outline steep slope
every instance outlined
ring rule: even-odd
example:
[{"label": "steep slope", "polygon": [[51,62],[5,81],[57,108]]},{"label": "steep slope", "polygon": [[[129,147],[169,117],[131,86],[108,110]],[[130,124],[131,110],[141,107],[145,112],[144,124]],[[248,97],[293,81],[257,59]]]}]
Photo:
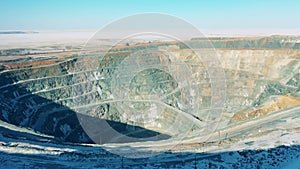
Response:
[{"label": "steep slope", "polygon": [[[156,132],[175,136],[191,126],[183,127],[185,123],[193,126],[188,133],[200,133],[211,107],[212,90],[208,73],[204,64],[199,62],[191,50],[172,42],[164,43],[140,44],[123,47],[116,47],[113,52],[105,57],[101,63],[95,65],[94,60],[84,56],[72,55],[63,57],[64,53],[46,54],[31,55],[25,59],[10,59],[2,62],[0,89],[1,95],[1,119],[12,124],[31,128],[43,133],[55,136],[63,140],[75,142],[90,142],[89,138],[82,129],[79,123],[75,112],[79,110],[95,110],[84,112],[93,117],[100,118],[120,123],[144,128]],[[274,36],[261,38],[223,38],[211,39],[212,43],[216,46],[222,68],[225,72],[227,86],[223,88],[226,92],[226,102],[224,106],[224,112],[219,124],[219,129],[226,128],[230,121],[242,121],[246,115],[239,112],[245,110],[254,110],[254,112],[248,112],[249,116],[255,116],[259,112],[267,113],[291,107],[297,104],[285,104],[291,98],[282,96],[290,93],[299,98],[299,83],[300,51],[290,46],[291,42],[295,47],[298,43],[298,37],[280,37]],[[128,120],[114,104],[111,87],[113,76],[118,67],[133,51],[145,48],[170,48],[173,56],[177,57],[193,67],[194,75],[199,89],[199,97],[197,101],[200,110],[192,114],[186,113],[184,109],[180,108],[180,92],[175,89],[178,85],[170,75],[157,70],[145,71],[135,77],[131,83],[132,97],[140,96],[143,92],[148,98],[149,94],[167,94],[166,102],[169,106],[161,117],[156,122],[144,124],[137,121]],[[177,118],[182,120],[182,126],[169,128]],[[267,107],[262,106],[279,96],[287,99],[279,99],[278,103],[272,103]],[[136,103],[132,106],[144,108],[152,108],[146,104]],[[186,42],[198,46],[203,40],[199,39]],[[154,83],[153,79],[159,79],[166,82],[163,86]],[[250,46],[245,48],[244,42]],[[278,108],[269,108],[276,105]],[[140,85],[144,81],[146,85]],[[276,45],[279,42],[281,46]]]}]

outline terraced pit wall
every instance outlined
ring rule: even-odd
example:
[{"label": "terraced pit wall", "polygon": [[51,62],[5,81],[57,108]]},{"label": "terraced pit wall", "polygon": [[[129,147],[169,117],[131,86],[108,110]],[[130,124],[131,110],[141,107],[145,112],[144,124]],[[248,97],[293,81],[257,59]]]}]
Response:
[{"label": "terraced pit wall", "polygon": [[[96,111],[88,113],[94,117],[130,125],[142,127],[150,130],[174,136],[182,131],[180,126],[176,129],[169,130],[168,126],[174,122],[175,116],[181,116],[180,114],[166,113],[153,124],[146,125],[131,121],[127,121],[109,101],[111,97],[111,77],[116,68],[132,51],[142,47],[138,45],[124,48],[118,52],[108,55],[101,64],[99,69],[77,70],[75,66],[83,58],[76,55],[64,57],[52,57],[48,59],[44,56],[42,60],[37,57],[25,61],[11,60],[2,62],[2,70],[0,74],[0,108],[1,112],[0,119],[9,123],[33,129],[39,132],[52,135],[61,140],[75,142],[92,142],[83,130],[78,121],[74,110],[81,109],[87,109],[89,105],[94,107]],[[263,38],[234,38],[216,38],[212,40],[220,59],[221,65],[225,72],[227,85],[226,90],[226,100],[223,115],[218,128],[224,128],[229,124],[245,119],[235,118],[242,111],[254,111],[274,102],[276,98],[289,94],[288,99],[300,98],[300,47],[299,38],[291,37],[280,37],[274,36]],[[204,65],[195,65],[195,69],[201,96],[199,100],[200,110],[192,114],[195,119],[201,121],[207,114],[211,105],[211,87],[208,75]],[[153,84],[152,86],[169,92],[177,87],[172,78],[158,70],[144,72],[132,82],[134,87],[140,81],[146,81],[150,79],[161,78],[167,81],[164,85]],[[150,48],[169,47],[173,48],[172,54],[179,57],[186,62],[192,63],[195,58],[192,51],[181,46],[176,47],[176,43],[162,43],[158,44],[148,44]],[[179,97],[175,93],[169,97],[169,105],[180,110],[179,106],[175,99]],[[195,39],[186,43],[197,46],[203,40]],[[202,130],[198,127],[194,127],[191,132],[196,133]],[[189,122],[189,118],[183,118],[183,124]],[[140,91],[143,86],[139,86],[135,91]],[[131,133],[131,129],[129,128],[124,133]],[[84,63],[90,64],[87,59]],[[246,118],[255,118],[248,115]],[[299,105],[296,103],[290,106]],[[275,110],[270,109],[270,113]]]}]

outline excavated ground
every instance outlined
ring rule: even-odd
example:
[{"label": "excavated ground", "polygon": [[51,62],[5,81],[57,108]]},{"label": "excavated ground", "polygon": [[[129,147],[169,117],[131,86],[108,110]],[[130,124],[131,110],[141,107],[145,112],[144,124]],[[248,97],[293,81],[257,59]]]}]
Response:
[{"label": "excavated ground", "polygon": [[[7,60],[2,58],[0,78],[0,101],[1,112],[0,119],[12,124],[33,129],[38,132],[50,135],[64,141],[77,142],[92,142],[80,124],[76,115],[78,111],[85,115],[110,121],[110,126],[125,135],[135,137],[150,137],[158,135],[166,135],[158,140],[176,137],[185,131],[191,136],[199,136],[206,126],[211,106],[212,89],[205,64],[199,62],[192,51],[176,43],[154,43],[152,44],[140,44],[127,47],[117,47],[114,52],[105,56],[96,69],[92,59],[84,58],[76,52],[34,54],[15,60],[7,54]],[[221,130],[236,123],[262,117],[274,112],[300,106],[300,52],[296,37],[287,37],[273,36],[260,38],[216,38],[211,40],[219,56],[220,67],[224,70],[226,79],[226,99],[223,112],[217,130]],[[134,100],[128,106],[132,106],[145,114],[139,115],[122,112],[118,101],[113,100],[112,82],[114,74],[119,66],[134,50],[148,47],[169,48],[173,56],[177,56],[185,63],[193,67],[192,75],[196,80],[195,84],[199,90],[199,96],[196,101],[199,106],[196,112],[186,112],[184,108],[180,107],[182,102],[182,94],[178,87],[178,80],[171,75],[158,69],[147,70],[138,74],[130,81],[130,98]],[[158,109],[163,109],[155,120],[145,116],[154,106]],[[194,39],[185,43],[196,46],[202,43],[204,39]],[[167,98],[152,105],[156,97],[159,97],[164,94]],[[147,103],[140,102],[151,98]],[[172,126],[175,122],[181,126]],[[146,122],[138,119],[143,118]]]}]

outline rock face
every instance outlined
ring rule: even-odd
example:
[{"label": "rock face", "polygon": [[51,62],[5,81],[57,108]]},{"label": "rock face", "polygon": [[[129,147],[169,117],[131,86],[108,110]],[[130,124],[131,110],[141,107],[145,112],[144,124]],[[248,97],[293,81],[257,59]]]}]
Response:
[{"label": "rock face", "polygon": [[[148,98],[154,99],[156,95],[167,95],[165,101],[167,107],[156,121],[150,121],[146,123],[140,123],[121,110],[116,103],[111,101],[113,96],[111,87],[114,75],[118,67],[132,51],[141,47],[135,46],[120,48],[117,52],[105,56],[101,63],[95,65],[95,60],[75,55],[64,57],[56,57],[30,58],[26,60],[9,60],[1,62],[0,85],[0,119],[9,123],[34,129],[39,132],[54,136],[64,141],[79,142],[93,142],[82,128],[75,112],[79,110],[84,115],[107,120],[114,129],[126,135],[136,137],[150,137],[160,134],[166,134],[162,139],[178,135],[192,125],[191,130],[191,135],[202,131],[201,124],[205,120],[211,106],[212,91],[208,74],[205,68],[205,64],[194,65],[193,77],[196,77],[199,90],[199,111],[191,113],[186,112],[180,101],[182,95],[181,91],[176,91],[179,85],[174,77],[157,68],[141,72],[129,82],[130,98],[138,98],[144,100]],[[231,121],[233,123],[239,121],[237,117],[241,111],[252,112],[259,112],[266,107],[267,103],[271,102],[270,107],[274,106],[277,97],[283,105],[281,109],[299,105],[298,101],[290,105],[286,104],[293,97],[296,101],[300,96],[300,64],[299,37],[280,37],[274,36],[265,38],[221,39],[212,39],[212,44],[216,46],[222,68],[225,72],[227,87],[223,87],[226,92],[226,100],[223,115],[220,121],[219,129],[225,128]],[[181,46],[174,48],[174,43],[160,43],[147,46],[151,48],[172,45],[172,54],[190,64],[197,63],[192,51]],[[140,103],[134,102],[131,106],[138,110],[144,110],[160,109],[159,104]],[[196,46],[202,42],[201,38],[186,42]],[[178,118],[182,120],[181,126],[170,127]],[[144,114],[135,114],[136,119],[141,118],[152,119]],[[268,108],[268,114],[279,109],[274,108]],[[289,93],[289,97],[279,97]],[[157,80],[165,83],[157,84]],[[242,120],[253,117],[252,115]]]},{"label": "rock face", "polygon": [[300,105],[300,99],[298,98],[293,97],[289,94],[286,95],[282,96],[281,96],[275,99],[263,106],[253,111],[243,111],[235,113],[231,120],[231,122],[238,122],[253,118],[258,118],[260,117],[276,111],[285,109],[299,105]]}]

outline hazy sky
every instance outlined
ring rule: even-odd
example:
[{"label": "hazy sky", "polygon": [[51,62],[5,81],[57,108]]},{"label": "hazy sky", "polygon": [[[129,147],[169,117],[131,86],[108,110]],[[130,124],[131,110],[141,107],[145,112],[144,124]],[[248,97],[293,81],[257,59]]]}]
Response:
[{"label": "hazy sky", "polygon": [[128,15],[146,12],[160,12],[177,16],[183,18],[201,29],[300,29],[300,0],[255,0],[222,0],[208,0],[204,1],[198,0],[193,1],[181,0],[126,0],[119,1],[113,0],[107,0],[103,1],[99,0],[31,0],[0,0],[0,30],[26,30],[81,29],[98,29],[112,21]]}]

